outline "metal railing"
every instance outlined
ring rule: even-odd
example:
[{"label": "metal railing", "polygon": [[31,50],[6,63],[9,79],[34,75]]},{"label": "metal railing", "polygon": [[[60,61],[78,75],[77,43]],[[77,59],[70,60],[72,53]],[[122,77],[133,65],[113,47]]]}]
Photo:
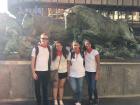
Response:
[{"label": "metal railing", "polygon": [[29,2],[37,2],[52,3],[60,3],[75,4],[84,4],[89,5],[87,4],[102,5],[107,5],[122,6],[140,6],[140,0],[8,0],[8,2],[9,6],[15,4]]},{"label": "metal railing", "polygon": [[63,3],[67,3],[82,4],[88,4],[103,5],[115,5],[130,6],[140,6],[140,0],[46,0],[46,2],[54,2]]}]

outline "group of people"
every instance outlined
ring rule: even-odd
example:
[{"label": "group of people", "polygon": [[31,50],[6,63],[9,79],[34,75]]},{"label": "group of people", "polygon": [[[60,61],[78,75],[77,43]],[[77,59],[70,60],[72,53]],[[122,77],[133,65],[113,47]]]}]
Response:
[{"label": "group of people", "polygon": [[[68,80],[74,93],[75,105],[81,105],[82,97],[83,89],[82,91],[84,77],[86,77],[88,88],[89,103],[90,105],[99,103],[98,102],[98,97],[96,85],[96,81],[99,79],[100,75],[100,57],[98,51],[93,48],[91,43],[89,40],[85,40],[84,43],[84,47],[82,50],[78,41],[73,41],[71,45],[71,50],[68,52],[65,48],[65,47],[61,41],[55,41],[54,47],[50,47],[48,43],[49,41],[48,36],[45,32],[40,35],[40,41],[38,45],[33,48],[32,53],[32,62],[31,64],[32,68],[32,72],[33,78],[35,82],[35,93],[36,97],[37,105],[41,105],[42,102],[43,104],[44,105],[50,105],[48,97],[48,85],[50,81],[50,74],[52,78],[53,77],[52,83],[53,97],[53,104],[56,105],[64,105],[63,101],[64,85],[66,81],[67,80]],[[94,94],[94,99],[93,97]]]}]

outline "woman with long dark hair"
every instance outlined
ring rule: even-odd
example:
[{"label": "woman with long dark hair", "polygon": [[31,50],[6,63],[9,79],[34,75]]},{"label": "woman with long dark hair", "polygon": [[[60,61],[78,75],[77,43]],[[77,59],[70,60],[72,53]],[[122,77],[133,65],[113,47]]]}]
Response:
[{"label": "woman with long dark hair", "polygon": [[[86,76],[88,87],[89,105],[90,104],[92,105],[93,104],[97,105],[98,103],[98,96],[97,92],[96,83],[99,78],[100,72],[100,59],[99,52],[97,50],[93,48],[90,41],[89,40],[85,40],[84,42],[85,52],[84,51],[85,64]],[[92,97],[94,94],[94,99],[92,99]]]},{"label": "woman with long dark hair", "polygon": [[68,57],[68,71],[69,81],[71,86],[74,93],[76,102],[75,105],[81,105],[82,97],[82,96],[83,80],[85,75],[84,60],[84,59],[83,55],[81,51],[79,42],[75,41],[74,40],[72,44],[72,48],[71,52]]},{"label": "woman with long dark hair", "polygon": [[54,105],[58,105],[58,101],[57,100],[58,96],[56,95],[59,95],[59,105],[64,105],[63,100],[62,102],[64,90],[64,86],[67,76],[67,53],[68,55],[67,51],[62,44],[63,43],[59,41],[55,41],[55,42],[52,52],[52,68],[51,68],[54,72],[55,70],[55,75],[53,77],[55,78],[53,82],[53,91]]}]

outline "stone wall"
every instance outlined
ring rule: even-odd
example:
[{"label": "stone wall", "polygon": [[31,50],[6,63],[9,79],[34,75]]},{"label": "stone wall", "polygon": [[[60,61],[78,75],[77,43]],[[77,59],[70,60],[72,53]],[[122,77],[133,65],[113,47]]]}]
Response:
[{"label": "stone wall", "polygon": [[101,80],[99,82],[98,87],[99,85],[99,90],[100,96],[134,96],[139,95],[140,97],[140,82],[139,84],[140,78],[140,63],[129,63],[121,62],[117,63],[115,62],[113,63],[109,62],[105,62],[107,63],[102,63],[101,70]]},{"label": "stone wall", "polygon": [[[140,78],[140,62],[135,63],[115,62],[101,62],[101,80],[98,81],[98,85],[99,95],[101,97],[113,97],[122,96],[120,97],[129,96],[140,96],[140,82],[139,84]],[[0,61],[0,100],[7,99],[33,99],[34,97],[34,86],[32,78],[31,73],[30,61]],[[72,96],[72,92],[70,88],[69,84],[67,81],[65,88],[65,95],[64,93],[65,98],[70,97]],[[87,96],[87,88],[86,81],[84,81],[84,96]],[[50,86],[50,88],[50,95],[51,97],[51,92],[52,90]]]}]

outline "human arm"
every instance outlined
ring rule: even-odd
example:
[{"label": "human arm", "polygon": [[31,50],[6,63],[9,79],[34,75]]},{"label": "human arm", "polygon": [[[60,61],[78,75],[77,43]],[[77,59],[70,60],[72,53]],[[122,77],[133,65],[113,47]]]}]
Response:
[{"label": "human arm", "polygon": [[67,60],[67,66],[68,78],[69,76],[71,63],[71,54],[69,54]]},{"label": "human arm", "polygon": [[35,55],[35,49],[33,49],[32,53],[31,66],[33,79],[36,80],[38,79],[38,77],[35,71],[35,66],[36,62]]},{"label": "human arm", "polygon": [[98,80],[100,79],[100,55],[98,53],[95,57],[97,67],[96,65],[96,75],[95,79]]}]

